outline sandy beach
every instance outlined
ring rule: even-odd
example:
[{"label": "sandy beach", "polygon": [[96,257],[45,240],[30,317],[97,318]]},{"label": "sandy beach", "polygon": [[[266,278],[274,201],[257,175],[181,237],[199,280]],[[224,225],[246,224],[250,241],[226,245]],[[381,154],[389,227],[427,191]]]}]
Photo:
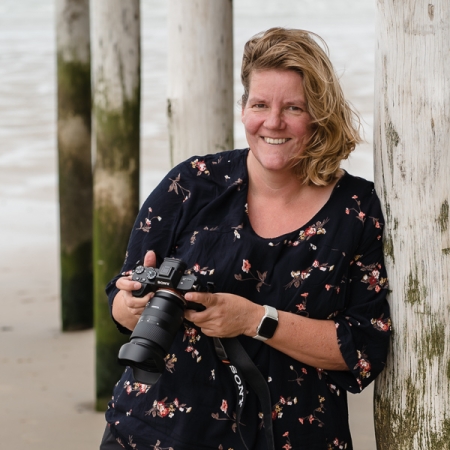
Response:
[{"label": "sandy beach", "polygon": [[[54,5],[52,1],[4,0],[0,6],[0,279],[1,305],[0,328],[0,448],[19,450],[37,449],[60,450],[97,449],[104,427],[103,413],[94,411],[94,330],[63,334],[60,329],[58,206],[57,191]],[[342,0],[331,2],[324,0],[286,1],[283,5],[267,0],[243,0],[235,2],[235,88],[236,104],[235,147],[245,147],[237,102],[240,93],[239,72],[241,50],[245,41],[256,32],[277,25],[310,29],[323,36],[330,46],[331,55],[348,97],[363,116],[367,142],[356,151],[344,168],[355,174],[372,180],[372,121],[375,6],[370,1]],[[165,83],[167,27],[167,6],[164,0],[142,1],[142,84],[142,167],[141,190],[143,198],[169,168],[167,128],[165,113],[166,98]],[[355,450],[375,450],[372,405],[372,387],[360,394],[350,396],[350,419]]]}]

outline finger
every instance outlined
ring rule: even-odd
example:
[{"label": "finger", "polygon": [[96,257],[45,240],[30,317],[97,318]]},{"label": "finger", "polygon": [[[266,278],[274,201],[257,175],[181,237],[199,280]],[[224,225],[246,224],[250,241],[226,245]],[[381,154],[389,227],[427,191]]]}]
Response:
[{"label": "finger", "polygon": [[136,310],[140,310],[144,309],[150,299],[153,297],[154,293],[152,292],[148,294],[143,297],[134,297],[131,292],[130,292],[126,290],[122,290],[121,292],[123,300],[126,306],[131,309]]},{"label": "finger", "polygon": [[144,266],[147,267],[155,267],[156,265],[156,255],[154,251],[151,250],[147,252],[144,258]]},{"label": "finger", "polygon": [[185,319],[195,324],[197,320],[198,321],[199,321],[198,316],[198,314],[202,314],[200,313],[190,309],[186,309],[185,312],[184,317],[185,315]]},{"label": "finger", "polygon": [[121,290],[125,290],[130,292],[134,290],[137,290],[141,288],[141,283],[137,282],[138,281],[133,281],[128,277],[120,277],[116,282],[116,287],[120,289]]},{"label": "finger", "polygon": [[207,293],[193,292],[189,292],[185,294],[185,298],[187,301],[191,301],[197,303],[203,304],[206,308],[213,305],[213,301],[212,298],[214,294]]}]

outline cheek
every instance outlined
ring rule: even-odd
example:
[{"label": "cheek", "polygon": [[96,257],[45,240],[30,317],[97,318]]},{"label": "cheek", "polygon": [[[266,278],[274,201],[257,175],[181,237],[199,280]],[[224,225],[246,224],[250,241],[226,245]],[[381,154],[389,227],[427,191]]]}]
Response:
[{"label": "cheek", "polygon": [[312,135],[313,131],[312,126],[308,123],[304,123],[306,122],[299,124],[296,130],[296,134],[299,136],[301,136],[304,138],[308,138]]},{"label": "cheek", "polygon": [[255,134],[259,128],[260,127],[260,123],[259,122],[256,118],[244,113],[242,116],[242,122],[244,126],[246,133],[251,134]]}]

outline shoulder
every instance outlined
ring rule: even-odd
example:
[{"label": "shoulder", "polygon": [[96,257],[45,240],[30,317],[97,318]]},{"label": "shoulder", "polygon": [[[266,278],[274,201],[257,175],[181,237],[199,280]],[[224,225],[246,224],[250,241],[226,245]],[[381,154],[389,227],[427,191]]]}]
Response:
[{"label": "shoulder", "polygon": [[363,204],[367,206],[370,204],[379,207],[380,202],[373,182],[357,176],[352,175],[347,172],[345,172],[341,179],[337,182],[335,189],[338,198],[346,203],[350,202],[355,204],[362,205]]},{"label": "shoulder", "polygon": [[380,243],[385,221],[380,200],[375,189],[374,183],[363,178],[355,176],[346,173],[339,182],[341,191],[339,196],[342,202],[340,204],[343,215],[346,219],[343,222],[348,229],[352,229],[354,234],[354,238],[361,235],[362,242],[376,238]]},{"label": "shoulder", "polygon": [[190,157],[177,166],[180,167],[191,168],[201,173],[209,174],[218,170],[222,169],[240,167],[245,163],[248,152],[248,149],[238,149],[234,150],[231,150],[203,155],[195,155]]},{"label": "shoulder", "polygon": [[179,164],[172,169],[170,173],[172,177],[180,176],[186,180],[188,179],[192,182],[203,184],[214,183],[212,184],[229,186],[237,180],[247,179],[247,172],[246,161],[248,153],[248,149],[235,149],[212,154],[200,155],[194,155]]},{"label": "shoulder", "polygon": [[345,171],[344,174],[337,184],[342,191],[349,192],[354,192],[356,196],[358,194],[365,196],[376,195],[375,190],[374,184],[373,182],[357,176],[351,174]]},{"label": "shoulder", "polygon": [[195,155],[176,165],[163,177],[159,183],[149,195],[144,206],[150,201],[164,202],[171,207],[173,203],[183,203],[192,198],[201,199],[202,204],[222,193],[231,187],[240,189],[241,185],[245,184],[248,178],[246,161],[249,149],[239,149],[204,155]]}]

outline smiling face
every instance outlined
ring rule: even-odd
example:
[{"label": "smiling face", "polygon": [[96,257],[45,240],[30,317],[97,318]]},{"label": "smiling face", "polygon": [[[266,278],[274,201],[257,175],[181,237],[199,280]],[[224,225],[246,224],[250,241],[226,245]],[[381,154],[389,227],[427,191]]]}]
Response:
[{"label": "smiling face", "polygon": [[311,118],[307,110],[307,106],[303,88],[302,77],[297,72],[290,70],[270,70],[256,70],[251,74],[248,99],[242,110],[242,121],[244,125],[247,139],[251,152],[261,166],[267,170],[284,172],[292,170],[292,157],[301,153],[304,149],[306,142],[311,135]]}]

